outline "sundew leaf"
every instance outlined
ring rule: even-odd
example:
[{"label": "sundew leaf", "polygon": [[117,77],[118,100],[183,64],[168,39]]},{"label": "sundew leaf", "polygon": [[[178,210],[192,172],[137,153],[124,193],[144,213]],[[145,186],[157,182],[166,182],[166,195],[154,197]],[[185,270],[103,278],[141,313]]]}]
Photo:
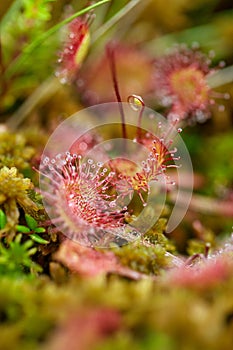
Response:
[{"label": "sundew leaf", "polygon": [[25,218],[28,226],[31,230],[35,230],[36,229],[38,225],[36,220],[31,216],[29,214],[25,214]]},{"label": "sundew leaf", "polygon": [[0,209],[0,229],[4,229],[7,221],[5,213]]}]

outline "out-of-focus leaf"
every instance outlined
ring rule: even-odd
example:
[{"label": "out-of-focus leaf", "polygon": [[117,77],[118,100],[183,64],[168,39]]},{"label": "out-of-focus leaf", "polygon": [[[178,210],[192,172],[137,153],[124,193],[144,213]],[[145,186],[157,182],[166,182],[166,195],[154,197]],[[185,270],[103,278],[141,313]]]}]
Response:
[{"label": "out-of-focus leaf", "polygon": [[7,221],[5,213],[0,209],[0,229],[3,229],[5,226]]},{"label": "out-of-focus leaf", "polygon": [[38,235],[33,233],[33,234],[30,235],[30,238],[36,242],[42,244],[47,244],[50,242],[42,238]]},{"label": "out-of-focus leaf", "polygon": [[38,225],[36,220],[31,216],[29,214],[25,214],[25,218],[28,226],[31,230],[35,230],[36,229]]},{"label": "out-of-focus leaf", "polygon": [[29,233],[31,230],[27,227],[23,225],[16,225],[17,232],[18,231],[24,233]]}]

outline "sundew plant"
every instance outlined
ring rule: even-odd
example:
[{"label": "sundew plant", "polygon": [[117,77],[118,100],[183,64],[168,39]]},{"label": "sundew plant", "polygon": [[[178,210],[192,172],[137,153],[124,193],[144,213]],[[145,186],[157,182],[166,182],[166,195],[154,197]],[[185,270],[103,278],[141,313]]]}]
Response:
[{"label": "sundew plant", "polygon": [[0,349],[77,350],[124,349],[207,350],[232,349],[233,339],[233,141],[232,121],[233,75],[232,6],[228,0],[181,1],[131,0],[72,1],[68,0],[10,0],[0,4],[0,245]]}]

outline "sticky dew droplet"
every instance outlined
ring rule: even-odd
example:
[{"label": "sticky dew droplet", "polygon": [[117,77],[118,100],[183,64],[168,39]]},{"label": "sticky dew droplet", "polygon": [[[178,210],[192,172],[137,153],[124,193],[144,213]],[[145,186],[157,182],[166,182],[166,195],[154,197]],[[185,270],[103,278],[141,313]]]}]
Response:
[{"label": "sticky dew droplet", "polygon": [[137,95],[133,95],[135,94],[128,96],[128,102],[130,106],[134,111],[138,111],[145,105],[143,100],[141,96]]}]

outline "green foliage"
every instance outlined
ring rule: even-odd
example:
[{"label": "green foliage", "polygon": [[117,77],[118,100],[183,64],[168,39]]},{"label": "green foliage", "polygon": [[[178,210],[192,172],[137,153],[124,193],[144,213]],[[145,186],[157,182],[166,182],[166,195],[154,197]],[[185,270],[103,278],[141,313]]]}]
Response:
[{"label": "green foliage", "polygon": [[[1,51],[2,55],[1,59],[1,63],[4,73],[2,81],[2,87],[0,84],[0,92],[3,96],[2,103],[3,112],[12,106],[16,101],[18,97],[22,98],[22,95],[26,95],[44,79],[53,73],[53,68],[57,60],[57,51],[59,43],[59,30],[65,25],[75,18],[109,1],[110,0],[102,0],[89,6],[58,23],[48,29],[48,22],[52,15],[50,3],[54,0],[37,0],[36,2],[31,0],[15,0],[15,4],[12,5],[12,10],[6,15],[7,20],[3,18],[0,26],[2,33]],[[52,65],[47,63],[52,61]]]},{"label": "green foliage", "polygon": [[7,219],[5,214],[0,208],[0,230],[5,228],[7,221]]},{"label": "green foliage", "polygon": [[18,232],[25,233],[30,233],[31,230],[27,227],[23,225],[16,225],[16,228]]},{"label": "green foliage", "polygon": [[[233,133],[231,132],[222,134],[218,134],[207,138],[204,141],[203,147],[205,151],[201,150],[199,154],[199,162],[201,163],[203,171],[204,171],[208,179],[208,187],[205,188],[205,192],[210,193],[218,193],[222,191],[227,188],[231,188],[233,184],[233,158],[232,147]],[[208,157],[206,156],[208,153]]]},{"label": "green foliage", "polygon": [[33,245],[32,240],[28,240],[21,244],[22,235],[18,234],[14,240],[14,241],[10,242],[8,246],[4,246],[1,242],[0,247],[0,272],[2,276],[2,274],[13,275],[21,275],[24,271],[29,270],[32,272],[38,272],[42,270],[40,266],[35,263],[31,260],[31,256],[35,254],[37,250],[36,247],[32,247]]},{"label": "green foliage", "polygon": [[50,242],[42,238],[38,235],[35,233],[31,233],[33,234],[30,234],[31,239],[40,244],[47,244]]},{"label": "green foliage", "polygon": [[[3,21],[1,24],[2,52],[2,62],[3,62],[5,78],[21,58],[28,45],[34,41],[46,31],[47,24],[51,17],[51,10],[50,1],[44,0],[39,0],[35,1],[29,0],[16,1],[14,2],[20,4],[17,6],[13,6],[13,10],[7,15],[7,21]],[[29,55],[26,60],[19,65],[17,75],[8,80],[7,89],[4,96],[2,108],[8,108],[8,106],[15,102],[18,97],[23,94],[27,94],[30,89],[36,86],[40,80],[44,78],[51,73],[51,67],[47,64],[49,57],[54,57],[53,60],[56,61],[55,53],[56,45],[56,40],[48,41],[44,45],[40,45],[37,49],[36,53],[36,59]]]},{"label": "green foliage", "polygon": [[162,332],[155,332],[151,331],[151,332],[147,331],[141,339],[135,338],[131,333],[121,332],[110,338],[105,339],[105,341],[101,342],[96,346],[94,350],[126,350],[131,348],[135,350],[158,350],[162,349],[167,350],[176,350],[175,345],[171,338],[166,334]]},{"label": "green foliage", "polygon": [[22,49],[32,40],[42,33],[45,28],[46,23],[51,19],[51,8],[50,3],[54,0],[35,0],[37,1],[29,0],[15,0],[15,4],[18,3],[18,6],[14,6],[12,11],[9,11],[8,16],[7,22],[5,22],[3,17],[1,28],[4,34],[6,34],[8,39],[11,41],[7,43],[3,37],[3,45],[6,45],[6,50],[12,51],[13,49],[12,44],[17,42],[17,38],[22,38],[25,34],[25,39],[22,43]]},{"label": "green foliage", "polygon": [[[29,279],[22,275],[21,278],[15,279],[4,276],[1,276],[0,301],[0,312],[1,318],[0,329],[1,335],[0,344],[0,348],[6,350],[31,350],[38,349],[38,343],[41,342],[48,333],[54,323],[55,309],[53,302],[49,305],[47,303],[47,312],[43,305],[41,309],[42,304],[45,305],[44,302],[50,300],[49,293],[52,293],[52,286],[44,289],[43,282],[37,283],[38,279]],[[41,287],[44,291],[39,292]],[[56,304],[58,311],[59,309],[58,304]]]},{"label": "green foliage", "polygon": [[35,19],[37,26],[39,26],[41,22],[47,21],[51,19],[51,8],[50,3],[56,1],[54,0],[39,0],[35,1],[31,0],[23,0],[24,13],[26,18],[31,19]]},{"label": "green foliage", "polygon": [[36,220],[31,216],[29,214],[25,214],[25,218],[28,226],[31,230],[35,230],[37,228],[38,224]]},{"label": "green foliage", "polygon": [[37,222],[33,217],[28,214],[25,214],[25,219],[28,226],[29,227],[22,225],[16,225],[16,227],[17,231],[22,233],[29,234],[31,239],[36,242],[40,244],[48,244],[49,242],[38,235],[37,233],[43,233],[46,231],[44,227],[38,227],[38,223]]},{"label": "green foliage", "polygon": [[[178,350],[196,350],[199,346],[206,350],[231,350],[233,338],[232,329],[232,313],[233,307],[232,298],[233,278],[223,280],[221,285],[212,287],[202,293],[188,288],[179,288],[173,284],[163,283],[159,280],[152,282],[151,280],[131,281],[113,276],[107,279],[94,278],[90,280],[73,278],[65,284],[58,286],[48,280],[41,277],[31,280],[23,278],[16,280],[3,276],[0,280],[0,314],[5,323],[0,323],[0,348],[8,350],[23,349],[40,349],[42,340],[45,346],[51,346],[51,340],[55,342],[62,337],[79,348],[79,330],[73,316],[83,322],[82,313],[84,307],[86,311],[106,307],[119,310],[121,317],[121,324],[115,332],[99,334],[93,333],[93,322],[84,325],[91,333],[92,342],[88,349],[109,350],[127,350],[131,348],[137,350]],[[209,324],[214,325],[215,333]]]}]

